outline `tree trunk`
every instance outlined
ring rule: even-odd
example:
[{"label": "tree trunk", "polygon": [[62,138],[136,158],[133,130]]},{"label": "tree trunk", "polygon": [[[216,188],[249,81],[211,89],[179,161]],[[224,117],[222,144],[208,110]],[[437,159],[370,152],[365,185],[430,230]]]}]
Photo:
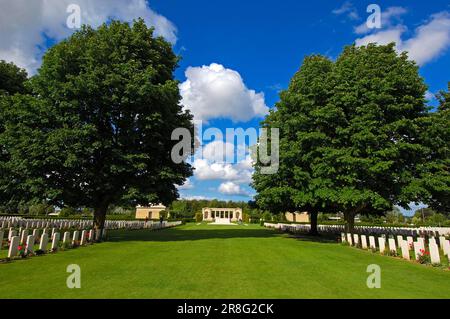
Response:
[{"label": "tree trunk", "polygon": [[311,211],[310,214],[310,223],[311,227],[310,230],[309,235],[317,236],[319,234],[317,228],[318,223],[317,220],[318,216],[318,212],[316,211]]},{"label": "tree trunk", "polygon": [[98,241],[101,241],[103,237],[103,231],[106,218],[107,209],[109,205],[105,203],[103,203],[99,205],[100,206],[94,208],[94,219],[93,224],[95,231],[95,233],[99,232]]},{"label": "tree trunk", "polygon": [[355,216],[353,212],[346,211],[348,212],[344,212],[344,218],[346,223],[345,224],[345,229],[346,233],[353,233],[354,229],[354,218]]}]

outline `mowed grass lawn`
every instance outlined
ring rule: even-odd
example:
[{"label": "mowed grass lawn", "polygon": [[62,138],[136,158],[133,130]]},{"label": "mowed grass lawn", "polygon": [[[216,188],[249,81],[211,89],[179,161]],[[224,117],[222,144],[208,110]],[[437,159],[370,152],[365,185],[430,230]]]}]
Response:
[{"label": "mowed grass lawn", "polygon": [[[110,241],[103,243],[53,254],[0,264],[0,298],[450,298],[450,272],[368,252],[331,242],[293,238],[255,225],[243,226],[216,226],[189,224],[175,228],[159,231],[113,231],[109,233]],[[67,274],[66,267],[70,264],[78,264],[81,268],[81,289],[69,289],[66,285]],[[381,266],[381,289],[369,289],[365,283],[369,274],[365,271],[370,263]]]}]

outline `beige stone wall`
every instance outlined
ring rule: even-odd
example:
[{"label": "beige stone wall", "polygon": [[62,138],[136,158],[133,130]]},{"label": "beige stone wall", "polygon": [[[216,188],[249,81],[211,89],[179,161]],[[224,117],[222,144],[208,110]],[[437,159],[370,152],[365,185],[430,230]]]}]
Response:
[{"label": "beige stone wall", "polygon": [[284,214],[286,215],[285,216],[288,222],[310,222],[309,216],[307,212],[297,213],[299,212],[293,213],[288,212]]},{"label": "beige stone wall", "polygon": [[160,212],[166,210],[163,208],[159,208],[141,207],[137,207],[136,210],[136,219],[144,219],[148,218],[149,219],[159,219],[160,217]]}]

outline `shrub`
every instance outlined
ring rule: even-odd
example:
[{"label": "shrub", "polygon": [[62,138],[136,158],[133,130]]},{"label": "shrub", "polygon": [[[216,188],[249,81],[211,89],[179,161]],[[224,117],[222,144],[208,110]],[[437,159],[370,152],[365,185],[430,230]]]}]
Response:
[{"label": "shrub", "polygon": [[203,214],[201,213],[196,213],[195,216],[195,221],[198,222],[202,222],[203,220]]}]

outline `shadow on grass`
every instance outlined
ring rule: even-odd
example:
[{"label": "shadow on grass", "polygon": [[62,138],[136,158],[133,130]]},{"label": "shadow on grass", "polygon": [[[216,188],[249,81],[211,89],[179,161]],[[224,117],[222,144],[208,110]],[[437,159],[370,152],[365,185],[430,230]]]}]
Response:
[{"label": "shadow on grass", "polygon": [[212,229],[188,229],[175,227],[168,229],[156,231],[142,230],[127,231],[119,230],[110,232],[108,240],[110,242],[137,241],[155,241],[160,242],[183,241],[189,241],[211,239],[247,238],[263,238],[284,237],[304,241],[308,241],[322,243],[336,243],[335,239],[330,237],[319,236],[295,235],[283,233],[274,230],[262,228],[254,229],[241,229],[225,228],[221,229],[216,228]]}]

